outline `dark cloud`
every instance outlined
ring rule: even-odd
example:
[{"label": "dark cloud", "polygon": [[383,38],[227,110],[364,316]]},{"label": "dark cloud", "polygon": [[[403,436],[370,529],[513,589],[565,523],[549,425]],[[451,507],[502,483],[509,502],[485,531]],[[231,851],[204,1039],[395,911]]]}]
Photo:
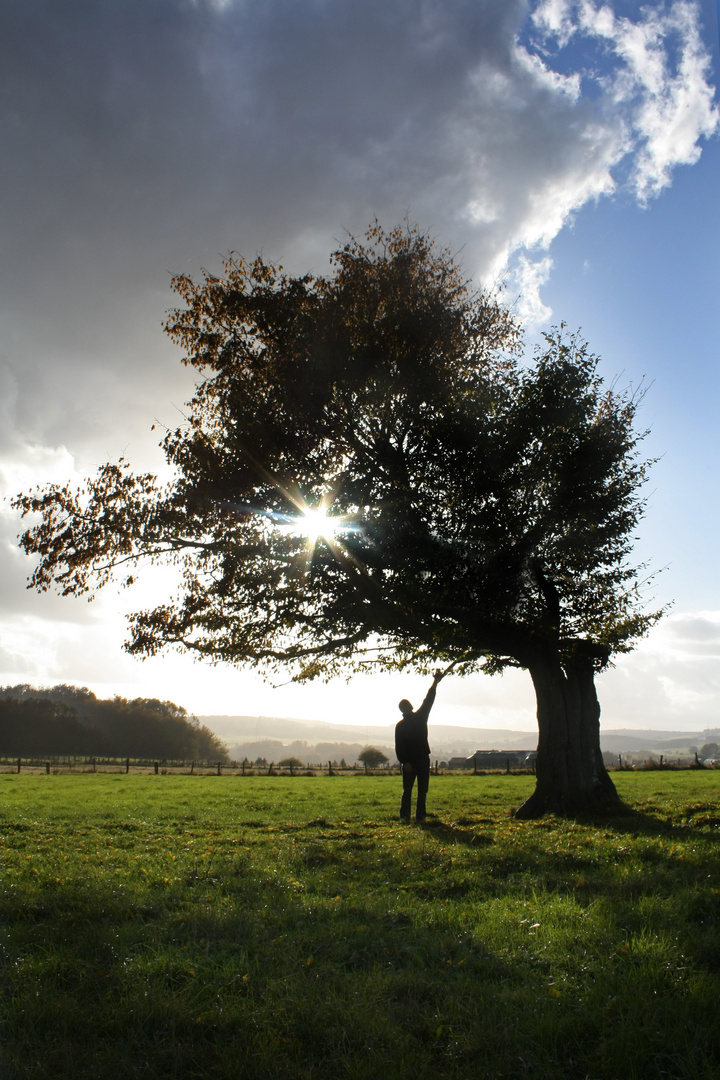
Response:
[{"label": "dark cloud", "polygon": [[[290,269],[325,271],[333,236],[363,229],[374,215],[392,225],[406,213],[463,255],[469,273],[500,273],[514,249],[550,242],[575,208],[613,189],[611,168],[630,147],[624,112],[642,92],[643,65],[623,82],[606,77],[605,94],[581,95],[578,75],[553,71],[548,58],[517,38],[531,8],[520,0],[371,0],[191,2],[187,0],[80,0],[59,5],[54,0],[3,1],[0,59],[0,126],[5,174],[0,213],[0,326],[18,430],[31,440],[71,443],[82,457],[104,432],[122,431],[104,450],[141,438],[139,423],[169,401],[182,401],[190,385],[159,333],[171,273],[216,266],[230,248],[279,256]],[[700,112],[684,133],[689,146],[702,129]],[[531,266],[524,274],[525,284],[541,279]],[[607,41],[586,19],[585,33]],[[545,17],[543,42],[554,31]]]},{"label": "dark cloud", "polygon": [[14,400],[14,424],[29,440],[71,444],[81,454],[105,432],[125,430],[102,448],[111,455],[139,434],[140,416],[147,426],[161,403],[184,400],[190,384],[161,338],[160,321],[170,302],[169,273],[216,265],[228,249],[264,250],[299,269],[325,270],[332,236],[364,227],[375,213],[395,222],[408,210],[436,228],[455,213],[458,196],[428,210],[439,189],[457,187],[460,170],[445,127],[462,95],[469,72],[482,54],[496,64],[507,51],[522,4],[408,3],[346,3],[302,5],[286,0],[217,6],[168,1],[38,3],[6,3],[0,79],[5,196],[0,204],[0,285],[6,383]]}]

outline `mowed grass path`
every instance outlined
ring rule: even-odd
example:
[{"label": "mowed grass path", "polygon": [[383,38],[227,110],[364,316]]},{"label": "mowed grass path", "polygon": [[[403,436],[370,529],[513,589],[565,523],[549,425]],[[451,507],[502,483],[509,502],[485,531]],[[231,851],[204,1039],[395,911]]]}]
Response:
[{"label": "mowed grass path", "polygon": [[618,789],[637,815],[603,824],[548,819],[520,824],[507,815],[531,791],[531,777],[432,777],[429,806],[434,815],[423,828],[398,822],[399,778],[253,778],[146,776],[3,776],[0,780],[0,930],[3,1031],[0,1065],[3,1080],[21,1078],[313,1078],[571,1078],[597,1080],[719,1077],[720,1066],[720,771],[615,774]]}]

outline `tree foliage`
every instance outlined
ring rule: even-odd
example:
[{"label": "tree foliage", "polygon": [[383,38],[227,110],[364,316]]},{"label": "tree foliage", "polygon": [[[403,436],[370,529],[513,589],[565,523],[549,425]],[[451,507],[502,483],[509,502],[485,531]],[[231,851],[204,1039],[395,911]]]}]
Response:
[{"label": "tree foliage", "polygon": [[[372,229],[366,246],[351,238],[334,256],[335,276],[294,278],[262,260],[229,259],[223,279],[206,274],[200,285],[183,276],[173,281],[186,306],[172,313],[166,328],[204,378],[190,404],[187,422],[164,438],[164,449],[178,476],[169,486],[131,472],[126,461],[106,464],[80,491],[56,484],[17,499],[22,511],[42,516],[21,538],[25,550],[40,557],[30,583],[41,591],[54,584],[65,594],[85,594],[143,559],[177,562],[183,571],[182,594],[170,603],[135,615],[129,650],[151,655],[170,642],[214,659],[291,666],[297,678],[310,678],[364,662],[367,643],[390,646],[374,655],[381,664],[427,667],[438,658],[522,662],[525,643],[545,636],[563,649],[589,647],[599,667],[646,629],[653,617],[640,612],[637,569],[626,561],[643,504],[638,494],[647,466],[637,453],[634,397],[603,387],[596,359],[580,339],[554,330],[532,365],[519,363],[520,331],[505,308],[486,295],[470,293],[452,260],[416,231]],[[327,509],[327,534],[310,546],[303,531],[303,509]]]},{"label": "tree foliage", "polygon": [[173,284],[184,305],[171,313],[165,328],[201,376],[185,422],[162,441],[176,478],[164,487],[151,475],[134,475],[126,462],[104,465],[80,492],[57,484],[15,500],[24,513],[41,515],[20,538],[26,552],[39,557],[30,584],[41,590],[54,585],[67,595],[93,591],[119,571],[132,584],[139,562],[169,561],[181,568],[180,594],[132,617],[128,650],[148,656],[175,644],[214,660],[251,664],[268,672],[287,668],[298,681],[374,665],[429,671],[439,662],[456,664],[456,672],[518,665],[530,669],[540,696],[538,665],[584,679],[627,648],[659,615],[643,611],[643,567],[631,563],[632,540],[644,507],[641,491],[648,465],[639,452],[642,433],[634,429],[638,396],[603,385],[598,360],[578,336],[554,329],[531,361],[524,360],[519,326],[497,298],[470,289],[452,258],[412,227],[382,231],[376,224],[362,242],[350,237],[333,255],[331,277],[291,277],[264,259],[229,258],[222,277],[205,274],[199,283],[180,275]]},{"label": "tree foliage", "polygon": [[388,756],[381,750],[371,746],[367,746],[358,755],[358,760],[365,765],[366,768],[375,768],[388,762]]},{"label": "tree foliage", "polygon": [[303,762],[298,757],[290,755],[281,759],[278,763],[279,767],[286,767],[292,769],[298,769],[303,767]]}]

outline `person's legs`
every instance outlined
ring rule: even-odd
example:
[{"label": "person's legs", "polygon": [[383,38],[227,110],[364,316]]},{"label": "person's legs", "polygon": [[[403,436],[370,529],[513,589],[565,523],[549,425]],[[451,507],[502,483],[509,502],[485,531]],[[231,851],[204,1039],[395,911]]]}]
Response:
[{"label": "person's legs", "polygon": [[412,790],[416,775],[415,770],[412,766],[409,770],[404,766],[402,775],[403,781],[403,791],[400,810],[400,817],[409,819],[411,815],[411,806]]},{"label": "person's legs", "polygon": [[426,798],[429,786],[430,766],[430,759],[428,758],[418,762],[413,763],[414,771],[417,776],[418,786],[416,810],[416,821],[420,822],[426,819]]}]

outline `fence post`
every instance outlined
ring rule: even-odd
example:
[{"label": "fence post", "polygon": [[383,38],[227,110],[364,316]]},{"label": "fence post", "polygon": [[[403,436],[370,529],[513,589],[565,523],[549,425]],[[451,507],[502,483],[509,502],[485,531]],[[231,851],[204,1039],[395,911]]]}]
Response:
[{"label": "fence post", "polygon": [[332,763],[329,759],[328,764],[328,776],[333,776],[332,765]]},{"label": "fence post", "polygon": [[22,758],[18,757],[17,762],[17,773],[20,774],[21,770],[21,759]]},{"label": "fence post", "polygon": [[506,759],[506,774],[510,773],[510,758]]},{"label": "fence post", "polygon": [[220,776],[221,774],[221,764],[219,760],[217,763],[217,775]]},{"label": "fence post", "polygon": [[154,771],[155,775],[158,775],[159,769],[159,763],[155,761],[154,766]]},{"label": "fence post", "polygon": [[48,762],[47,761],[45,767],[46,771],[46,775],[49,775],[50,771],[50,763]]},{"label": "fence post", "polygon": [[474,770],[474,775],[477,775],[478,770],[477,767],[477,754],[475,754],[473,758]]},{"label": "fence post", "polygon": [[127,759],[126,757],[126,766],[125,771],[127,775],[129,773],[130,763],[130,761],[129,756]]}]

